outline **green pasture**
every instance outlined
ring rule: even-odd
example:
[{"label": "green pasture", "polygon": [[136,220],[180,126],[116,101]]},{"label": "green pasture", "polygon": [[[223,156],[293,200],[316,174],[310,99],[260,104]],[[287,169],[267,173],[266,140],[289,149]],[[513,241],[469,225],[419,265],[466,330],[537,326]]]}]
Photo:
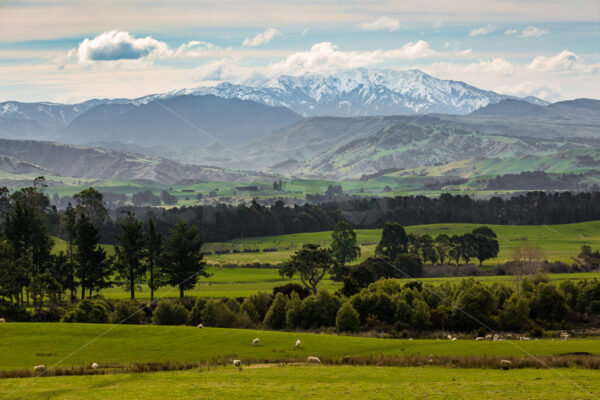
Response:
[{"label": "green pasture", "polygon": [[[495,231],[498,236],[500,251],[498,258],[485,261],[485,265],[493,265],[511,260],[512,254],[515,248],[530,245],[536,245],[540,247],[550,261],[560,261],[571,263],[579,252],[581,246],[585,244],[589,245],[596,249],[600,247],[600,221],[560,225],[525,226],[513,225],[487,225]],[[317,243],[327,246],[331,243],[331,231],[307,233],[240,239],[222,243],[207,243],[204,249],[209,251],[238,249],[241,253],[234,253],[219,255],[214,254],[207,256],[207,260],[221,263],[225,262],[232,263],[266,262],[275,263],[283,261],[287,258],[304,243]],[[463,234],[472,230],[480,224],[434,224],[428,225],[406,226],[407,233],[428,234],[434,237],[442,233],[448,235]],[[365,230],[356,230],[357,238],[362,250],[362,255],[359,261],[373,255],[376,243],[381,239],[381,229],[367,229]],[[243,253],[243,249],[253,249],[278,248],[277,252]]]},{"label": "green pasture", "polygon": [[[457,356],[497,356],[556,355],[579,352],[600,354],[600,338],[570,339],[566,341],[543,339],[526,342],[477,342],[471,338],[456,341],[429,339],[389,339],[293,332],[263,331],[239,329],[211,328],[198,329],[194,327],[176,326],[45,323],[6,323],[0,325],[0,341],[2,349],[0,360],[0,370],[27,369],[40,364],[51,367],[87,366],[94,362],[115,365],[128,365],[133,363],[226,361],[232,358],[251,360],[274,361],[284,359],[306,360],[307,355],[328,358],[340,358],[344,356],[413,355]],[[294,344],[298,338],[302,341],[301,349],[295,349]],[[252,346],[252,340],[260,337],[260,345]]]},{"label": "green pasture", "polygon": [[438,367],[413,367],[409,368],[387,367],[300,365],[258,365],[247,367],[240,371],[232,367],[224,367],[185,371],[135,374],[60,377],[27,379],[8,379],[0,381],[0,399],[59,399],[122,400],[135,398],[144,399],[300,399],[383,399],[400,398],[423,399],[595,399],[600,387],[599,372],[594,370],[564,369],[558,374],[554,371],[545,369],[499,370],[457,369]]}]

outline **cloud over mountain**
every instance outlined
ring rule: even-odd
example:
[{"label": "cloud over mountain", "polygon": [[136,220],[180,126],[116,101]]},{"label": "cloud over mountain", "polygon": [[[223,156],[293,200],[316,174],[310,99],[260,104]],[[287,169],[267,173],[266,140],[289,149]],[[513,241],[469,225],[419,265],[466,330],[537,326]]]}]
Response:
[{"label": "cloud over mountain", "polygon": [[246,46],[251,46],[253,47],[268,43],[278,36],[282,36],[281,32],[274,28],[270,28],[258,34],[252,38],[246,37],[241,45]]}]

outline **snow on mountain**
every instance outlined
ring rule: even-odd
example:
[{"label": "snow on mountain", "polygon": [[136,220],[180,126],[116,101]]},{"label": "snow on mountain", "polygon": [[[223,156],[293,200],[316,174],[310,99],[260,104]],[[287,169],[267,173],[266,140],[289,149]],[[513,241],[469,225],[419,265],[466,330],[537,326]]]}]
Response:
[{"label": "snow on mountain", "polygon": [[[211,86],[180,90],[158,95],[145,96],[135,101],[143,102],[185,94],[199,95],[210,94],[222,97],[257,101],[270,106],[284,106],[304,116],[328,115],[341,116],[386,115],[400,115],[430,113],[467,114],[481,107],[513,97],[479,89],[463,82],[438,79],[418,70],[371,70],[361,68],[345,71],[330,76],[315,74],[296,76],[280,76],[264,83],[246,82],[242,84],[222,83]],[[538,104],[548,104],[537,98],[525,98],[526,101]]]}]

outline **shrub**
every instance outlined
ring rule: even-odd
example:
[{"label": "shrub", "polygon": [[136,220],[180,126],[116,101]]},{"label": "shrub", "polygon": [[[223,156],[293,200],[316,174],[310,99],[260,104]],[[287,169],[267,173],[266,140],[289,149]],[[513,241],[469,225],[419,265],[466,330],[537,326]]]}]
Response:
[{"label": "shrub", "polygon": [[554,284],[541,282],[534,289],[531,301],[531,315],[534,319],[546,322],[560,322],[565,318],[568,310],[567,308],[565,299],[562,293],[558,290]]},{"label": "shrub", "polygon": [[246,298],[242,304],[241,306],[241,310],[246,313],[253,324],[260,324],[261,320],[259,315],[255,307],[251,301],[250,302],[248,298]]},{"label": "shrub", "polygon": [[417,299],[413,304],[413,312],[411,318],[411,325],[416,329],[421,331],[429,328],[431,324],[429,306],[422,300]]},{"label": "shrub", "polygon": [[107,323],[110,321],[109,312],[105,306],[106,302],[96,302],[90,299],[85,299],[80,301],[76,308],[66,313],[63,318],[63,322],[92,323]]},{"label": "shrub", "polygon": [[257,292],[247,298],[247,301],[251,303],[254,307],[258,315],[260,321],[263,321],[268,310],[272,302],[273,298],[269,293],[265,292]]},{"label": "shrub", "polygon": [[160,300],[158,303],[153,313],[152,318],[153,323],[157,325],[183,325],[186,323],[188,316],[188,312],[183,305],[176,301],[172,300]]},{"label": "shrub", "polygon": [[353,308],[351,303],[347,302],[342,306],[337,313],[336,318],[336,327],[339,332],[354,332],[358,330],[360,325],[360,320],[358,312]]},{"label": "shrub", "polygon": [[277,286],[273,288],[273,296],[277,296],[277,293],[282,293],[289,297],[295,291],[299,296],[301,300],[307,297],[311,294],[311,291],[307,288],[299,284],[295,283],[288,283],[288,284]]},{"label": "shrub", "polygon": [[202,322],[203,316],[203,312],[207,302],[205,298],[197,298],[188,316],[187,321],[188,325],[196,326]]},{"label": "shrub", "polygon": [[4,318],[9,321],[20,322],[28,322],[31,320],[31,316],[29,312],[22,306],[18,304],[12,304],[4,299],[0,299],[0,317]]},{"label": "shrub", "polygon": [[286,304],[287,302],[286,297],[283,293],[279,292],[276,296],[271,306],[265,316],[264,323],[268,328],[275,329],[282,329],[286,327]]},{"label": "shrub", "polygon": [[112,320],[114,323],[133,324],[140,324],[144,315],[142,309],[134,302],[121,301],[117,303],[112,314]]},{"label": "shrub", "polygon": [[523,332],[530,328],[531,324],[529,318],[530,308],[527,300],[519,297],[514,293],[505,303],[503,309],[498,313],[500,328],[507,331]]}]

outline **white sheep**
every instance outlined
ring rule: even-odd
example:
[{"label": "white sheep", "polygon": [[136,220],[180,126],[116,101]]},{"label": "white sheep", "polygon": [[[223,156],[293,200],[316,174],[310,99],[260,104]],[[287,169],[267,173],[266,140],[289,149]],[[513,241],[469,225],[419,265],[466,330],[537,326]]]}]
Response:
[{"label": "white sheep", "polygon": [[495,334],[494,333],[493,340],[494,341],[498,341],[499,337],[499,335]]},{"label": "white sheep", "polygon": [[486,340],[490,340],[492,339],[492,335],[491,334],[487,334],[485,337]]},{"label": "white sheep", "polygon": [[296,348],[300,348],[301,344],[301,340],[298,339],[295,344],[295,348],[298,349]]},{"label": "white sheep", "polygon": [[523,341],[529,341],[530,339],[529,337],[521,336],[520,340]]},{"label": "white sheep", "polygon": [[197,327],[197,328],[202,329],[203,328],[203,324],[199,324]]},{"label": "white sheep", "polygon": [[307,362],[310,363],[319,363],[320,365],[321,361],[318,357],[310,356],[307,358]]},{"label": "white sheep", "polygon": [[46,366],[44,365],[37,365],[34,367],[34,371],[38,373],[42,373],[46,371]]},{"label": "white sheep", "polygon": [[448,340],[452,340],[452,336],[450,335],[447,336]]},{"label": "white sheep", "polygon": [[450,340],[453,341],[457,341],[457,339],[458,338],[454,337]]},{"label": "white sheep", "polygon": [[6,322],[5,318],[0,318],[0,323],[5,323]]},{"label": "white sheep", "polygon": [[504,359],[500,361],[500,366],[501,364],[502,369],[507,370],[511,368],[512,362],[509,360],[504,360]]},{"label": "white sheep", "polygon": [[93,364],[92,362],[91,368],[93,369],[97,369],[99,368],[99,364],[95,362]]},{"label": "white sheep", "polygon": [[570,335],[566,332],[562,332],[561,335],[561,339],[564,340],[568,340],[569,336]]},{"label": "white sheep", "polygon": [[482,341],[486,339],[483,337],[476,337],[475,340],[478,341]]},{"label": "white sheep", "polygon": [[254,338],[252,342],[252,345],[258,345],[260,343],[260,339],[258,338]]},{"label": "white sheep", "polygon": [[237,367],[240,371],[242,368],[242,364],[241,360],[236,359],[232,361],[234,362],[233,363],[234,367]]}]

